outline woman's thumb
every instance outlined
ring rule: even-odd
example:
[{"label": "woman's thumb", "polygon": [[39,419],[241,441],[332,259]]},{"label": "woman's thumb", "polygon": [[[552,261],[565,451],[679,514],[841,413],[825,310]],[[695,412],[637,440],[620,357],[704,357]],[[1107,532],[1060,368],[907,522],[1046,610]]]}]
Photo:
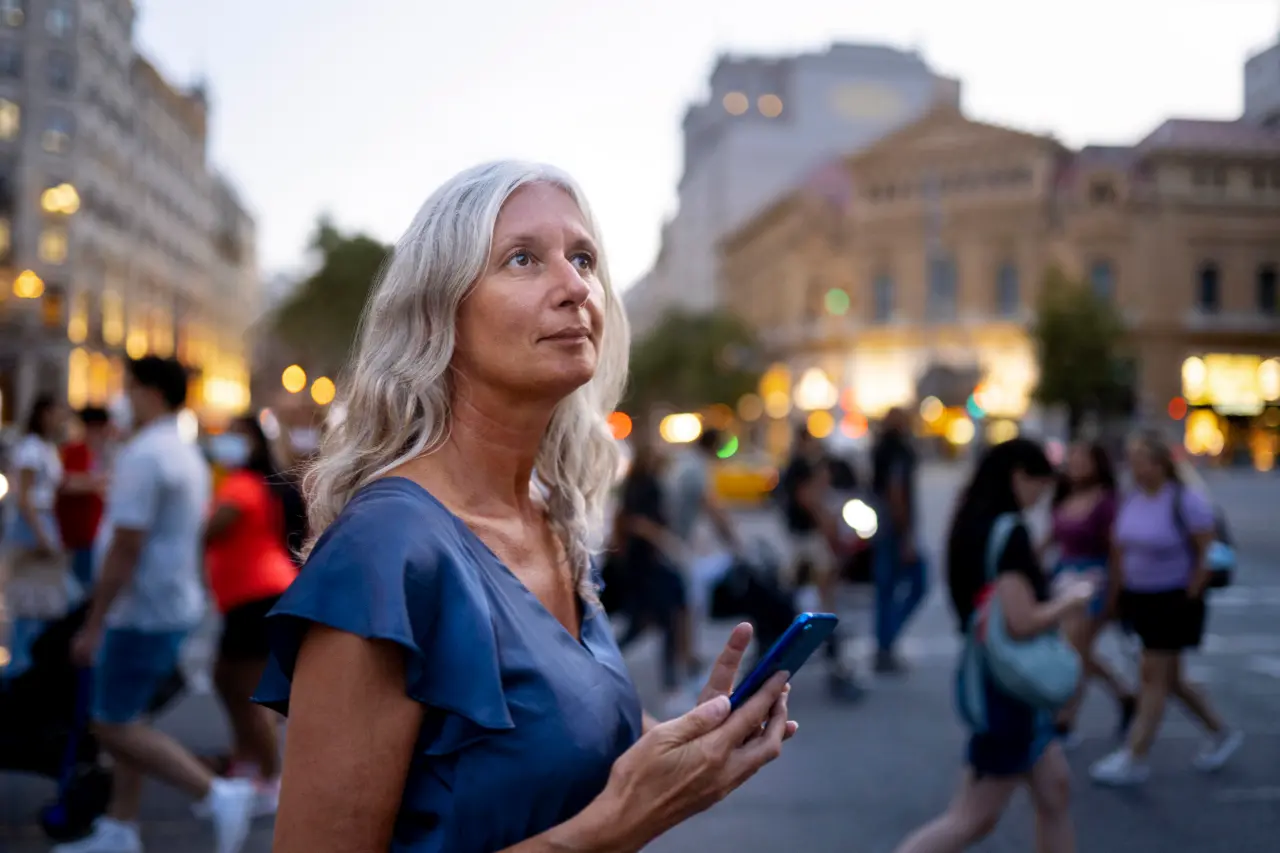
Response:
[{"label": "woman's thumb", "polygon": [[728,697],[720,695],[697,706],[691,711],[669,723],[673,732],[681,742],[691,741],[714,730],[728,718],[731,709]]}]

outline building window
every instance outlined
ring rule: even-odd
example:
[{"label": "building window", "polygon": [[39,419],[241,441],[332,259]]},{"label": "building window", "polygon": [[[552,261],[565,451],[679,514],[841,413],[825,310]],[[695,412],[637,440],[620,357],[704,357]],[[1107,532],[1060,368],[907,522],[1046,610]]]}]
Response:
[{"label": "building window", "polygon": [[949,256],[943,255],[930,259],[929,264],[928,293],[928,314],[931,319],[949,319],[955,317],[957,288],[955,263]]},{"label": "building window", "polygon": [[1199,311],[1206,313],[1216,313],[1220,308],[1220,272],[1218,266],[1212,262],[1206,262],[1199,269],[1197,279],[1196,305]]},{"label": "building window", "polygon": [[67,327],[67,337],[70,342],[76,344],[84,343],[88,337],[89,321],[89,300],[88,293],[82,290],[75,293],[70,300]]},{"label": "building window", "polygon": [[1089,272],[1089,283],[1095,295],[1099,298],[1105,300],[1113,300],[1115,293],[1115,277],[1113,267],[1110,261],[1101,259],[1093,262]]},{"label": "building window", "polygon": [[21,123],[21,109],[18,104],[6,99],[0,99],[0,140],[14,140],[19,134]]},{"label": "building window", "polygon": [[46,28],[49,34],[56,38],[63,38],[70,34],[73,20],[70,0],[54,0],[46,14]]},{"label": "building window", "polygon": [[68,242],[66,229],[55,226],[45,228],[40,235],[38,248],[40,259],[46,263],[56,265],[64,264],[68,255]]},{"label": "building window", "polygon": [[0,0],[0,22],[5,26],[14,28],[21,27],[25,20],[25,0]]},{"label": "building window", "polygon": [[873,320],[880,323],[887,322],[891,319],[894,311],[894,282],[892,276],[886,272],[882,272],[873,280]]},{"label": "building window", "polygon": [[996,306],[997,314],[1002,317],[1012,317],[1018,313],[1020,306],[1019,279],[1017,268],[1012,262],[1007,262],[999,268],[996,283]]},{"label": "building window", "polygon": [[70,114],[63,110],[55,109],[48,114],[42,137],[42,146],[46,152],[58,154],[65,154],[69,153],[74,130],[73,120]]},{"label": "building window", "polygon": [[14,41],[2,41],[0,45],[0,78],[9,79],[21,79],[23,70],[23,48],[21,43]]},{"label": "building window", "polygon": [[11,227],[9,219],[0,219],[0,260],[7,260],[11,249]]},{"label": "building window", "polygon": [[48,55],[47,60],[47,76],[49,85],[54,91],[62,93],[72,93],[74,86],[74,74],[72,60],[68,54],[55,52]]},{"label": "building window", "polygon": [[1265,264],[1258,269],[1257,276],[1257,306],[1259,311],[1268,315],[1275,315],[1280,312],[1280,295],[1277,290],[1277,271],[1275,265]]}]

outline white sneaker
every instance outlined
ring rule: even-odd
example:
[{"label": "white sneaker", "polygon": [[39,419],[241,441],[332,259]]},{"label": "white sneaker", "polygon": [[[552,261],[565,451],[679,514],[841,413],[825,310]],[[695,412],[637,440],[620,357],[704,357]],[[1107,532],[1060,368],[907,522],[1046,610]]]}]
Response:
[{"label": "white sneaker", "polygon": [[208,798],[202,806],[213,822],[217,853],[240,853],[247,838],[255,804],[256,787],[251,780],[214,779]]},{"label": "white sneaker", "polygon": [[1221,769],[1242,744],[1244,737],[1243,732],[1236,730],[1229,730],[1205,745],[1193,760],[1193,766],[1203,772],[1213,772]]},{"label": "white sneaker", "polygon": [[280,790],[280,778],[267,781],[258,781],[255,786],[256,787],[253,813],[254,817],[274,816],[278,809]]},{"label": "white sneaker", "polygon": [[1146,781],[1150,773],[1150,769],[1146,762],[1136,759],[1127,748],[1122,748],[1094,763],[1090,769],[1090,775],[1094,782],[1099,784],[1118,787],[1139,785]]},{"label": "white sneaker", "polygon": [[51,853],[142,853],[143,849],[139,830],[136,824],[123,822],[104,816],[95,820],[90,834],[78,840],[56,845],[51,849]]}]

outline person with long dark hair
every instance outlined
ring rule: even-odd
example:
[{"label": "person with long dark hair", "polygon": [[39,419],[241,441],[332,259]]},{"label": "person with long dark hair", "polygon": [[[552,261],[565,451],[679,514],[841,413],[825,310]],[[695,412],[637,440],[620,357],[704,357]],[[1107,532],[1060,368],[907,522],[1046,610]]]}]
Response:
[{"label": "person with long dark hair", "polygon": [[[1072,583],[1059,597],[1050,597],[1048,580],[1039,563],[1026,526],[1020,520],[1009,535],[995,565],[996,581],[989,585],[985,566],[988,542],[998,518],[1010,513],[1021,514],[1035,506],[1053,485],[1053,468],[1041,445],[1025,439],[1016,439],[988,448],[963,493],[951,527],[947,545],[948,577],[952,601],[963,631],[987,594],[998,597],[1009,636],[1018,641],[1056,630],[1067,615],[1085,608],[1093,593],[1092,583]],[[1061,747],[1056,743],[1052,717],[1001,691],[989,677],[983,682],[987,711],[986,731],[972,733],[967,748],[967,771],[960,789],[946,812],[908,837],[896,853],[956,853],[980,841],[994,829],[1016,790],[1028,786],[1036,814],[1039,853],[1072,853],[1076,847],[1069,807],[1069,769]]]},{"label": "person with long dark hair", "polygon": [[[1105,449],[1098,443],[1079,442],[1071,446],[1053,498],[1051,544],[1057,553],[1054,579],[1086,576],[1097,579],[1105,578],[1111,547],[1111,533],[1117,511],[1117,488],[1113,465]],[[1074,728],[1088,679],[1097,679],[1107,687],[1120,706],[1120,734],[1126,734],[1136,710],[1136,698],[1111,669],[1096,657],[1093,650],[1097,638],[1107,621],[1105,584],[1100,582],[1098,594],[1085,612],[1071,614],[1063,624],[1065,635],[1081,657],[1085,677],[1076,696],[1059,714],[1057,728],[1067,746],[1074,744]]]},{"label": "person with long dark hair", "polygon": [[228,472],[216,490],[213,509],[205,530],[206,562],[211,590],[224,620],[214,675],[215,685],[229,717],[234,743],[230,775],[255,780],[259,786],[257,811],[272,814],[278,801],[279,761],[276,714],[250,701],[270,654],[265,618],[296,575],[296,566],[288,554],[284,504],[279,493],[283,479],[274,461],[268,441],[256,417],[240,417],[225,432],[210,439],[209,455]]},{"label": "person with long dark hair", "polygon": [[1204,728],[1210,737],[1192,763],[1204,773],[1220,770],[1242,744],[1243,734],[1227,726],[1200,689],[1187,680],[1181,663],[1185,652],[1198,647],[1203,637],[1207,612],[1205,598],[1211,578],[1205,555],[1216,533],[1216,517],[1209,499],[1184,483],[1168,443],[1157,433],[1144,432],[1134,437],[1127,452],[1135,489],[1122,501],[1115,525],[1108,608],[1129,622],[1142,644],[1140,683],[1137,714],[1124,746],[1094,764],[1089,772],[1096,783],[1118,786],[1142,784],[1149,775],[1147,756],[1159,729],[1169,697],[1177,699]]}]

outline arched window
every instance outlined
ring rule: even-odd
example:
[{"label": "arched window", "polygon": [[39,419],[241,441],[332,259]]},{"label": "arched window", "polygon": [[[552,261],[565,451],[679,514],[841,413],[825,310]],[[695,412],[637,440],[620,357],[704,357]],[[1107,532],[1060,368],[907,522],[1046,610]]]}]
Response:
[{"label": "arched window", "polygon": [[1197,276],[1196,293],[1196,306],[1199,311],[1207,313],[1216,313],[1220,308],[1221,295],[1220,274],[1217,264],[1211,261],[1207,261],[1200,266]]},{"label": "arched window", "polygon": [[887,272],[880,272],[873,281],[873,321],[882,323],[891,321],[894,309],[894,281],[892,275]]},{"label": "arched window", "polygon": [[1002,264],[997,273],[995,298],[997,315],[1003,317],[1011,317],[1017,314],[1020,308],[1020,293],[1018,269],[1012,261]]},{"label": "arched window", "polygon": [[952,319],[956,313],[957,291],[957,281],[956,268],[953,260],[949,255],[943,254],[929,259],[928,299],[927,312],[930,319]]},{"label": "arched window", "polygon": [[1273,316],[1280,312],[1280,295],[1277,290],[1277,271],[1275,266],[1271,264],[1264,264],[1258,267],[1256,285],[1256,301],[1258,310],[1265,315]]}]

